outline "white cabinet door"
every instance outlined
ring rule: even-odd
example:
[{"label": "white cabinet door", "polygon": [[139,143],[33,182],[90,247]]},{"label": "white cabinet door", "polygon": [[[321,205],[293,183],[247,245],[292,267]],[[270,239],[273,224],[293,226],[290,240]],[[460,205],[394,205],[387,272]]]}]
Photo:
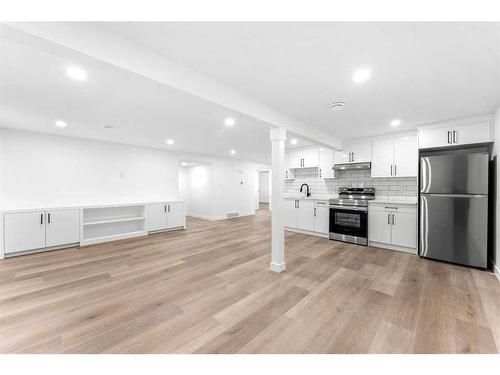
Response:
[{"label": "white cabinet door", "polygon": [[350,142],[346,148],[353,153],[353,162],[357,163],[364,162],[371,162],[371,141],[356,141],[354,142]]},{"label": "white cabinet door", "polygon": [[308,149],[304,150],[301,152],[302,162],[302,167],[308,168],[319,167],[319,149],[313,148],[315,149]]},{"label": "white cabinet door", "polygon": [[372,158],[371,173],[371,177],[392,177],[394,168],[393,164],[394,154],[394,138],[388,138],[386,139],[374,140],[372,146]]},{"label": "white cabinet door", "polygon": [[302,230],[313,231],[314,229],[314,202],[310,200],[300,200],[298,205],[297,216],[297,228]]},{"label": "white cabinet door", "polygon": [[60,246],[62,245],[76,243],[80,241],[80,211],[77,209],[68,209],[64,210],[52,210],[46,212],[46,247]]},{"label": "white cabinet door", "polygon": [[[417,163],[418,159],[417,140],[416,134],[413,136],[403,136],[394,138],[394,171],[393,176],[398,177],[410,177],[417,176]],[[375,147],[375,141],[374,143],[374,149]],[[372,163],[372,169],[373,167],[373,161]]]},{"label": "white cabinet door", "polygon": [[368,236],[370,241],[388,244],[392,243],[391,242],[391,229],[389,213],[384,210],[380,210],[369,207],[369,231]]},{"label": "white cabinet door", "polygon": [[334,154],[334,164],[345,164],[349,163],[349,152],[346,150],[342,151],[335,151]]},{"label": "white cabinet door", "polygon": [[326,148],[319,148],[319,164],[318,177],[323,179],[328,178],[335,178],[334,171],[332,168],[334,163],[334,153],[332,149]]},{"label": "white cabinet door", "polygon": [[174,203],[167,203],[167,228],[183,227],[185,222],[184,206],[184,202],[178,202]]},{"label": "white cabinet door", "polygon": [[45,247],[45,211],[33,211],[35,212],[11,213],[6,213],[4,216],[4,246],[5,253],[10,253],[41,248]]},{"label": "white cabinet door", "polygon": [[153,203],[147,205],[146,212],[146,227],[147,231],[155,231],[162,230],[167,228],[167,203]]},{"label": "white cabinet door", "polygon": [[297,200],[293,199],[285,199],[285,208],[284,213],[285,211],[284,226],[286,227],[293,228],[297,228]]},{"label": "white cabinet door", "polygon": [[484,123],[472,124],[467,125],[455,126],[452,129],[453,144],[468,144],[488,142],[492,140],[491,137],[491,127],[489,121]]},{"label": "white cabinet door", "polygon": [[294,169],[286,169],[285,172],[285,180],[291,180],[295,179],[295,176]]},{"label": "white cabinet door", "polygon": [[287,164],[289,169],[298,168],[302,167],[301,166],[301,156],[297,150],[291,150],[291,151],[287,153]]},{"label": "white cabinet door", "polygon": [[329,207],[326,203],[325,206],[320,206],[316,205],[314,208],[314,231],[317,232],[324,234],[328,234],[329,232]]},{"label": "white cabinet door", "polygon": [[401,212],[393,213],[392,221],[392,243],[393,245],[411,248],[416,248],[417,222],[417,217],[416,210],[409,210],[409,212]]},{"label": "white cabinet door", "polygon": [[421,129],[418,133],[418,148],[428,148],[435,147],[450,146],[451,134],[450,128],[444,127],[439,128]]}]

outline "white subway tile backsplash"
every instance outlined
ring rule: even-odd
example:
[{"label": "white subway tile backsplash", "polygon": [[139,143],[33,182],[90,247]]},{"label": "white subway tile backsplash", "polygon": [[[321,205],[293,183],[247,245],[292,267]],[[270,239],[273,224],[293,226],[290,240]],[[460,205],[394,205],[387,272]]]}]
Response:
[{"label": "white subway tile backsplash", "polygon": [[338,187],[375,187],[376,191],[376,197],[382,199],[415,199],[417,190],[417,182],[416,177],[375,178],[370,178],[370,171],[343,171],[339,173],[339,178],[333,179],[320,179],[316,168],[295,169],[295,180],[289,180],[285,181],[285,193],[289,194],[298,193],[301,185],[308,182],[312,194],[316,196],[338,194]]}]

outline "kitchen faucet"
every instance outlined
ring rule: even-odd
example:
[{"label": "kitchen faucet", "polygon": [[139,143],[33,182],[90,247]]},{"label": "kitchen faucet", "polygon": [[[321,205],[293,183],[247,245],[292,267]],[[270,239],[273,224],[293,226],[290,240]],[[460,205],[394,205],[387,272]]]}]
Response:
[{"label": "kitchen faucet", "polygon": [[305,184],[302,184],[300,188],[300,192],[302,192],[303,187],[306,186],[307,190],[306,188],[306,196],[309,197],[311,195],[310,192],[308,184],[304,183]]}]

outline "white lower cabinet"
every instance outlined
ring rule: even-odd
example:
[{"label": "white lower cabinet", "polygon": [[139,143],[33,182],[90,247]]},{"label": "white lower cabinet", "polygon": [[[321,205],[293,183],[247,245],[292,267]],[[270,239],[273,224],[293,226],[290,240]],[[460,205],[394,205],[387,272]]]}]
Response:
[{"label": "white lower cabinet", "polygon": [[417,231],[417,212],[416,205],[392,204],[381,204],[378,203],[369,205],[369,241],[371,245],[387,245],[387,248],[394,249],[399,249],[412,252],[416,251]]},{"label": "white lower cabinet", "polygon": [[4,250],[6,254],[11,253],[41,248],[45,247],[45,211],[32,211],[34,212],[10,213],[4,215]]},{"label": "white lower cabinet", "polygon": [[298,200],[297,217],[297,228],[308,231],[313,231],[314,227],[314,201],[310,200]]},{"label": "white lower cabinet", "polygon": [[327,201],[317,201],[309,199],[285,199],[285,213],[284,224],[286,228],[292,229],[296,229],[311,232],[315,232],[323,234],[328,234],[329,230],[329,206]]},{"label": "white lower cabinet", "polygon": [[171,228],[184,227],[185,223],[184,204],[181,202],[174,203],[167,203],[167,228]]},{"label": "white lower cabinet", "polygon": [[184,204],[180,202],[171,203],[165,202],[153,203],[147,205],[146,222],[146,227],[147,231],[158,231],[173,228],[182,227],[185,225]]},{"label": "white lower cabinet", "polygon": [[8,213],[4,213],[4,248],[6,254],[53,247],[76,243],[80,240],[79,209],[68,209],[66,210],[35,211]]},{"label": "white lower cabinet", "polygon": [[329,205],[327,201],[316,201],[314,207],[314,226],[313,230],[318,233],[327,234],[329,233]]},{"label": "white lower cabinet", "polygon": [[46,247],[60,246],[65,244],[78,243],[80,240],[80,209],[68,209],[66,210],[52,210],[46,212]]}]

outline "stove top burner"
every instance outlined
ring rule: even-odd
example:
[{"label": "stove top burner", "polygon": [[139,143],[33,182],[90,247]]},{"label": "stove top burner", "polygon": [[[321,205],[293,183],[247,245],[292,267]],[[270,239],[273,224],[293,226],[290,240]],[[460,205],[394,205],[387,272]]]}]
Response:
[{"label": "stove top burner", "polygon": [[357,188],[339,187],[339,198],[334,199],[330,199],[329,203],[335,205],[354,206],[368,206],[368,200],[375,200],[375,188]]}]

